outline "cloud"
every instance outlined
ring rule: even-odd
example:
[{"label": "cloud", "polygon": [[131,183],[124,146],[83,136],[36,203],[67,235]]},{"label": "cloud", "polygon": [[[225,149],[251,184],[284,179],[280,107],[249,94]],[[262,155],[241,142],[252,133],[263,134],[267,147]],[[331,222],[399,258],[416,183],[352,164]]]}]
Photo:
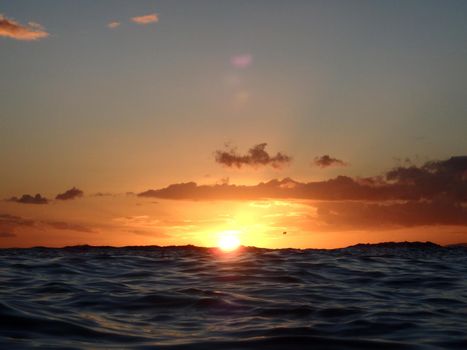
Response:
[{"label": "cloud", "polygon": [[250,186],[241,186],[232,184],[198,185],[194,182],[175,184],[170,185],[164,188],[155,190],[149,190],[138,194],[139,196],[169,199],[210,200],[234,200],[279,199],[304,199],[327,200],[344,200],[371,199],[387,196],[385,189],[381,188],[365,186],[360,184],[349,177],[339,176],[337,178],[325,181],[304,183],[288,178],[280,180],[276,179]]},{"label": "cloud", "polygon": [[107,197],[116,196],[116,194],[107,192],[98,192],[91,195],[93,197]]},{"label": "cloud", "polygon": [[41,39],[45,38],[50,35],[41,25],[30,21],[27,25],[23,25],[19,23],[0,14],[0,36],[25,41],[32,41]]},{"label": "cloud", "polygon": [[139,24],[146,25],[152,23],[157,23],[159,20],[159,15],[156,13],[146,15],[133,17],[131,19],[132,22]]},{"label": "cloud", "polygon": [[[39,194],[37,194],[34,196],[27,194],[23,194],[20,198],[16,197],[11,197],[8,201],[25,204],[48,204],[49,200]],[[62,193],[57,195],[56,198],[58,200],[69,200],[77,198],[83,196],[83,191],[82,191],[74,187]]]},{"label": "cloud", "polygon": [[36,226],[36,222],[33,220],[27,219],[17,216],[6,214],[0,214],[0,237],[6,238],[15,236],[14,231],[18,228],[22,228],[26,227],[31,228]]},{"label": "cloud", "polygon": [[0,214],[0,227],[2,228],[9,227],[9,228],[21,226],[34,226],[35,224],[34,220],[26,219],[17,216],[6,214]]},{"label": "cloud", "polygon": [[349,165],[345,162],[336,158],[331,157],[328,155],[322,155],[324,156],[314,158],[314,164],[322,168],[325,168],[335,166],[345,166]]},{"label": "cloud", "polygon": [[309,209],[293,219],[288,218],[284,226],[300,224],[300,228],[322,230],[384,229],[402,227],[449,225],[467,226],[467,156],[460,156],[438,161],[432,161],[420,166],[397,167],[387,172],[382,176],[363,178],[353,178],[345,176],[339,176],[325,181],[301,182],[287,178],[280,180],[276,179],[249,186],[240,186],[228,183],[209,185],[199,185],[193,182],[173,184],[164,188],[142,192],[138,196],[145,197],[178,200],[248,200],[255,201],[268,199],[283,200],[290,199],[299,200],[308,205]]},{"label": "cloud", "polygon": [[42,197],[39,193],[34,196],[27,194],[23,194],[20,198],[14,197],[10,198],[9,201],[26,204],[46,204],[48,203],[48,199],[44,197]]},{"label": "cloud", "polygon": [[[362,179],[340,176],[324,181],[306,182],[300,182],[287,178],[281,180],[275,179],[268,182],[250,186],[239,186],[232,184],[198,185],[193,182],[174,184],[158,190],[149,190],[138,195],[159,198],[207,200],[217,199],[222,200],[252,199],[271,198],[284,199],[288,198],[295,199],[328,200],[392,201],[397,200],[407,201],[424,200],[432,200],[442,196],[448,197],[458,202],[467,202],[467,157],[454,157],[443,161],[429,162],[420,167],[399,167],[391,170],[381,177],[371,177]],[[227,152],[218,152],[218,162],[231,166],[241,166],[245,164],[268,164],[272,158],[268,155],[257,157],[255,151],[258,145],[245,156],[238,156],[233,151]],[[264,144],[261,144],[259,153],[264,152]]]},{"label": "cloud", "polygon": [[87,233],[96,233],[96,231],[90,227],[79,224],[60,221],[41,221],[41,223],[52,228],[59,230],[68,230]]},{"label": "cloud", "polygon": [[14,230],[19,227],[25,227],[41,229],[47,229],[51,228],[59,230],[68,230],[80,232],[91,233],[97,232],[92,228],[88,226],[72,222],[59,221],[51,220],[42,220],[28,219],[17,216],[6,214],[0,214],[0,231],[10,231]]},{"label": "cloud", "polygon": [[398,203],[388,203],[384,204],[378,203],[352,202],[329,202],[317,204],[317,219],[335,229],[358,229],[406,227],[410,227],[426,225],[450,225],[467,226],[467,209],[462,204],[455,201],[452,198],[446,197],[444,198],[438,198],[428,201],[423,200]]},{"label": "cloud", "polygon": [[236,55],[231,57],[230,60],[231,65],[235,67],[235,68],[239,68],[241,69],[249,67],[253,62],[253,57],[251,54],[247,53],[248,54],[244,54]]},{"label": "cloud", "polygon": [[70,200],[84,196],[83,195],[83,191],[80,190],[75,187],[72,188],[68,190],[63,193],[57,195],[56,198],[58,200]]},{"label": "cloud", "polygon": [[266,166],[270,165],[274,168],[280,168],[283,166],[288,164],[292,159],[291,157],[279,152],[274,156],[270,156],[265,150],[267,143],[261,143],[249,149],[246,155],[239,155],[234,148],[232,148],[222,151],[219,150],[215,152],[215,161],[228,167],[234,167],[240,168],[243,166]]},{"label": "cloud", "polygon": [[10,232],[2,231],[0,233],[0,238],[9,238],[16,237],[16,234]]},{"label": "cloud", "polygon": [[113,29],[114,29],[120,26],[122,24],[118,21],[112,21],[108,23],[107,26],[108,28]]},{"label": "cloud", "polygon": [[144,230],[135,229],[131,230],[128,230],[127,232],[143,236],[145,236],[153,238],[170,238],[173,237],[165,232],[159,230],[155,231],[156,230]]},{"label": "cloud", "polygon": [[389,183],[406,189],[407,196],[418,198],[430,198],[441,195],[448,195],[459,201],[467,201],[467,156],[457,156],[441,161],[433,161],[427,162],[422,166],[397,167],[386,173],[386,179]]}]

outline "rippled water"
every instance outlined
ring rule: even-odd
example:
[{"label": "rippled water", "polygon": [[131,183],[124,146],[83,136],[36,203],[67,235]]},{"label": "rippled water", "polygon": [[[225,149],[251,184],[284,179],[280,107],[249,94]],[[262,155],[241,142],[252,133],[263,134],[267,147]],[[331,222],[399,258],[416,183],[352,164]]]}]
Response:
[{"label": "rippled water", "polygon": [[396,245],[379,247],[359,247],[328,251],[318,250],[272,250],[245,248],[234,254],[223,254],[214,249],[188,247],[166,248],[100,248],[82,247],[59,249],[18,249],[0,250],[0,349],[26,348],[115,349],[302,349],[467,349],[467,250],[463,248]]}]

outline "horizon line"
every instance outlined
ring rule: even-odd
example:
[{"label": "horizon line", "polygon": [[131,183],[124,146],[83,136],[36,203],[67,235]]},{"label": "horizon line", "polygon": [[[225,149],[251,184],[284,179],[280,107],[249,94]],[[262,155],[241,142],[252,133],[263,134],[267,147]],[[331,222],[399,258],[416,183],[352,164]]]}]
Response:
[{"label": "horizon line", "polygon": [[[438,244],[431,241],[384,241],[386,242],[370,243],[364,243],[362,242],[347,246],[335,248],[295,248],[291,247],[275,248],[271,248],[252,246],[248,246],[240,245],[237,250],[253,248],[253,249],[276,250],[336,250],[362,246],[374,246],[397,245],[409,244],[413,246],[418,245],[435,246],[443,248],[447,248],[459,246],[467,246],[467,242],[452,243],[444,245]],[[185,248],[208,249],[219,249],[219,247],[197,246],[192,244],[178,245],[127,245],[123,246],[101,245],[78,244],[76,245],[70,245],[58,247],[44,246],[18,247],[0,247],[0,250],[31,249],[65,249],[88,248],[109,248],[114,249],[137,248]]]}]

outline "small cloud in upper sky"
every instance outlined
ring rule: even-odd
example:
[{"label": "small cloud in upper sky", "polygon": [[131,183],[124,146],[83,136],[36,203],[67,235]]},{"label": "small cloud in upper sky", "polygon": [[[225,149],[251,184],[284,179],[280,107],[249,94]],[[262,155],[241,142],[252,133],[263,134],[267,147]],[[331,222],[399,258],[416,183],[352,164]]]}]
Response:
[{"label": "small cloud in upper sky", "polygon": [[34,22],[30,22],[26,25],[21,24],[0,14],[0,37],[6,37],[18,40],[28,41],[32,41],[42,39],[50,35],[49,34],[42,25]]},{"label": "small cloud in upper sky", "polygon": [[48,203],[48,199],[44,197],[42,197],[39,193],[34,196],[27,194],[25,194],[20,197],[21,198],[13,197],[8,200],[10,201],[25,204],[46,204]]},{"label": "small cloud in upper sky", "polygon": [[74,187],[68,190],[63,193],[57,195],[56,198],[58,200],[69,200],[84,196],[83,195],[83,191],[80,190]]},{"label": "small cloud in upper sky", "polygon": [[241,54],[232,56],[230,59],[230,64],[236,68],[241,68],[241,69],[249,67],[253,62],[253,57],[251,54],[247,53],[245,54]]},{"label": "small cloud in upper sky", "polygon": [[328,155],[322,155],[324,156],[314,158],[314,164],[322,168],[325,168],[335,166],[346,166],[349,164],[339,159],[331,157]]},{"label": "small cloud in upper sky", "polygon": [[152,23],[157,23],[159,20],[159,15],[156,13],[146,15],[133,17],[132,16],[131,21],[135,23],[144,25]]},{"label": "small cloud in upper sky", "polygon": [[114,29],[120,26],[122,24],[118,21],[112,21],[108,23],[107,26],[108,28],[113,29]]},{"label": "small cloud in upper sky", "polygon": [[229,167],[235,166],[239,168],[243,166],[265,166],[270,165],[274,168],[279,168],[289,163],[292,159],[291,157],[280,152],[273,156],[271,156],[265,149],[268,143],[261,143],[249,149],[246,155],[241,155],[237,154],[235,149],[231,148],[223,151],[217,150],[215,158],[216,162]]}]

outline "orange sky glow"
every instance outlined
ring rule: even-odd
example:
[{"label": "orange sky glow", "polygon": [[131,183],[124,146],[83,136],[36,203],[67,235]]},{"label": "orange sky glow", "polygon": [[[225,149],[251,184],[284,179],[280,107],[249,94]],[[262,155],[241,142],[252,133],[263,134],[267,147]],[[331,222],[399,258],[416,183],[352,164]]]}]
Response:
[{"label": "orange sky glow", "polygon": [[242,245],[275,248],[337,248],[359,243],[390,241],[431,241],[442,244],[467,242],[467,88],[467,65],[465,5],[460,3],[393,6],[392,2],[332,2],[296,1],[246,2],[137,1],[112,3],[44,0],[24,6],[15,1],[3,1],[0,16],[0,247],[91,245],[182,245],[217,246],[225,232],[233,232]]}]

